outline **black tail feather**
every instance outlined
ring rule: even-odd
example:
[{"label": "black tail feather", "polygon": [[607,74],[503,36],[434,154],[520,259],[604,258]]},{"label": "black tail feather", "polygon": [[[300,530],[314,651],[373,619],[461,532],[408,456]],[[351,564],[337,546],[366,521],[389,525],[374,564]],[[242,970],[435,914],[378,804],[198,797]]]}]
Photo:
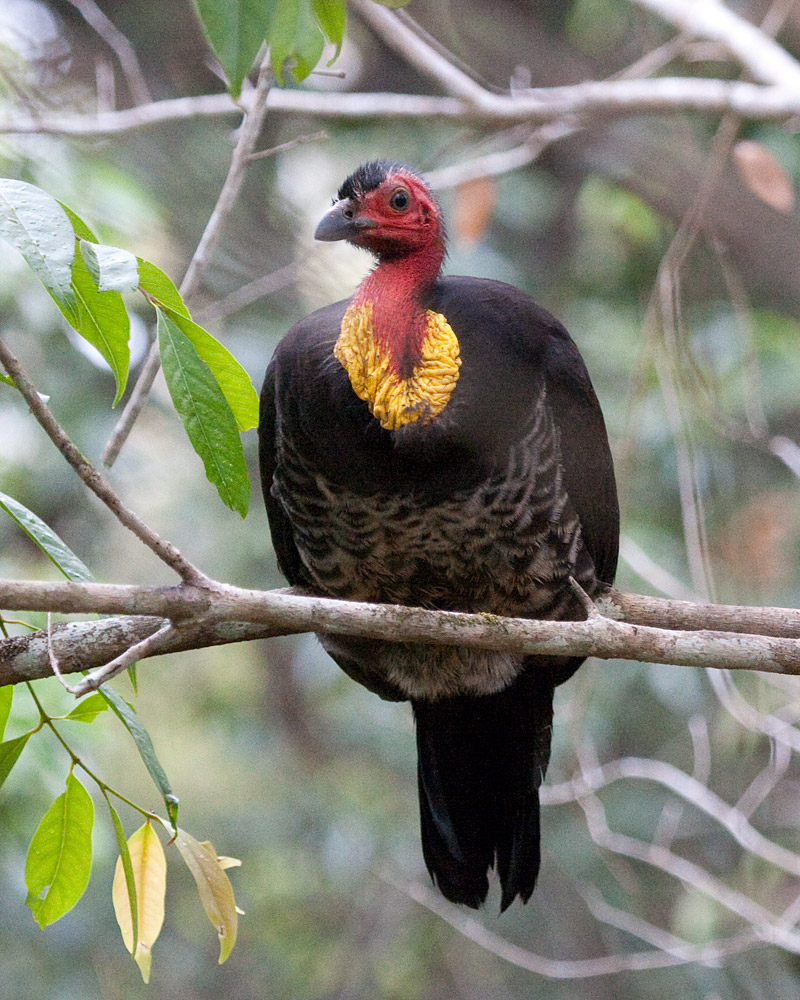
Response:
[{"label": "black tail feather", "polygon": [[533,670],[502,692],[478,697],[459,696],[432,702],[414,702],[418,751],[418,777],[423,855],[429,872],[442,893],[451,901],[478,908],[488,893],[487,872],[496,862],[502,890],[501,912],[518,896],[526,903],[534,889],[540,862],[538,790],[549,756],[552,709],[552,681],[538,680]]}]

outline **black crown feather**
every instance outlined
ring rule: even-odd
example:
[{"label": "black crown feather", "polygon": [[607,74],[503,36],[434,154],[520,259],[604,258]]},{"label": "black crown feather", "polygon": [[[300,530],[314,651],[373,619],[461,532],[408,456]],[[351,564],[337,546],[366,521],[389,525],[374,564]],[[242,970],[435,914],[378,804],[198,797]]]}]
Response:
[{"label": "black crown feather", "polygon": [[337,196],[338,200],[349,199],[358,200],[367,193],[379,187],[391,172],[401,170],[419,177],[416,171],[399,162],[387,160],[373,160],[357,168],[343,183],[339,189]]}]

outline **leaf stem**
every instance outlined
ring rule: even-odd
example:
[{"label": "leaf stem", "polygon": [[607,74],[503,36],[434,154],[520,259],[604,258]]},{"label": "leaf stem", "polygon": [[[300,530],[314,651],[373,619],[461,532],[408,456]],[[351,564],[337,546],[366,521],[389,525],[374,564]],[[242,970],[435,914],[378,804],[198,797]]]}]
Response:
[{"label": "leaf stem", "polygon": [[40,722],[38,726],[30,732],[34,733],[46,726],[54,735],[71,759],[71,770],[76,765],[82,769],[87,776],[95,782],[106,799],[108,794],[113,795],[147,819],[156,820],[166,827],[166,825],[160,816],[140,806],[109,785],[92,770],[73,750],[55,726],[54,719],[47,713],[30,682],[26,682],[26,686],[39,712]]}]

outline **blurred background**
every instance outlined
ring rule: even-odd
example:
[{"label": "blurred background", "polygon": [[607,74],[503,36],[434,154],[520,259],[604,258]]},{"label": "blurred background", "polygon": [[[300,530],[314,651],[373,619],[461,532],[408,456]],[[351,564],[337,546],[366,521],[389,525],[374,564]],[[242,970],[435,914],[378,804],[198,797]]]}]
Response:
[{"label": "blurred background", "polygon": [[[714,1000],[795,996],[800,982],[798,955],[768,943],[752,912],[782,913],[800,895],[799,685],[791,679],[590,660],[557,695],[554,748],[543,812],[543,867],[533,900],[499,918],[496,892],[465,934],[424,906],[428,882],[419,847],[413,732],[409,707],[383,703],[342,676],[310,635],[184,654],[141,664],[135,704],[181,803],[181,826],[244,864],[230,873],[243,916],[237,949],[224,967],[188,872],[170,847],[166,921],[147,988],[122,947],[109,896],[117,845],[98,801],[92,881],[79,906],[42,934],[25,906],[24,856],[37,822],[62,785],[69,762],[53,739],[32,740],[0,796],[0,995],[23,998],[295,998],[299,1000],[487,1000],[686,996]],[[800,599],[800,323],[800,214],[787,202],[780,211],[758,195],[741,171],[748,144],[790,187],[800,178],[800,121],[770,125],[675,113],[597,120],[551,146],[524,168],[438,190],[452,233],[447,271],[502,279],[525,289],[566,324],[582,351],[606,415],[618,470],[625,537],[617,586],[625,590],[734,603],[797,606]],[[267,114],[261,150],[310,136],[311,140],[255,162],[192,310],[239,358],[258,387],[274,346],[292,323],[316,307],[352,294],[370,259],[342,244],[313,246],[313,225],[348,172],[370,157],[390,157],[433,172],[525,141],[527,132],[456,123]],[[189,0],[0,0],[0,113],[58,116],[223,90]],[[0,173],[35,183],[77,211],[108,242],[151,260],[179,281],[208,220],[231,159],[237,116],[172,121],[105,138],[1,134]],[[653,51],[663,53],[663,73],[736,79],[740,69],[707,43],[676,44],[674,31],[628,0],[492,0],[413,0],[407,12],[490,85],[550,86],[611,77]],[[221,505],[186,440],[161,379],[109,477],[126,502],[208,574],[246,587],[281,587],[258,490],[254,431],[244,438],[255,494],[245,522]],[[168,583],[168,572],[88,496],[14,394],[0,385],[0,487],[52,525],[102,581]],[[112,376],[68,334],[55,307],[21,259],[0,243],[0,330],[77,444],[96,462],[114,425]],[[302,89],[431,93],[431,86],[353,15],[335,77],[313,74]],[[110,718],[69,733],[76,750],[113,785],[149,809],[161,805],[127,734]],[[690,802],[693,777],[798,859],[794,875],[736,842],[725,828]],[[56,571],[5,516],[0,517],[0,577],[56,579]],[[139,69],[126,73],[94,26],[98,10],[130,41]],[[779,41],[800,56],[800,8],[784,3]],[[578,803],[567,782],[600,764],[608,781]],[[664,855],[687,859],[722,891],[665,871]],[[21,688],[6,737],[23,732],[38,716]],[[146,349],[150,309],[134,300],[134,355]],[[577,961],[646,952],[640,971],[633,971]],[[686,944],[710,946],[702,960],[657,967]],[[259,296],[240,309],[228,295],[267,275]],[[40,696],[54,713],[68,703],[56,683],[42,683]],[[748,0],[735,8],[757,24],[776,5]],[[664,763],[665,771],[630,777],[629,758]],[[128,834],[141,822],[126,812]]]}]

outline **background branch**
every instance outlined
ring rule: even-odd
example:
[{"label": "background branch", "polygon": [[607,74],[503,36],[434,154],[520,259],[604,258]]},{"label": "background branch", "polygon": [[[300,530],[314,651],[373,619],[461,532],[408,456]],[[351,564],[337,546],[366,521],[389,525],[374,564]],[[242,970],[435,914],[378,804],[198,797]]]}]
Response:
[{"label": "background branch", "polygon": [[[781,120],[800,113],[798,89],[708,78],[661,77],[652,79],[595,80],[567,86],[534,88],[511,96],[491,94],[491,104],[479,108],[461,97],[387,93],[337,93],[271,89],[265,108],[273,115],[302,115],[331,119],[415,119],[451,121],[488,125],[505,125],[523,122],[541,125],[568,115],[580,115],[584,121],[603,120],[633,113],[674,113],[690,111],[719,114],[729,110],[750,119]],[[167,99],[127,109],[91,114],[41,112],[34,117],[19,113],[0,115],[0,134],[48,134],[84,138],[97,138],[121,135],[160,125],[205,118],[219,118],[251,108],[254,92],[243,93],[239,105],[226,94]]]}]

